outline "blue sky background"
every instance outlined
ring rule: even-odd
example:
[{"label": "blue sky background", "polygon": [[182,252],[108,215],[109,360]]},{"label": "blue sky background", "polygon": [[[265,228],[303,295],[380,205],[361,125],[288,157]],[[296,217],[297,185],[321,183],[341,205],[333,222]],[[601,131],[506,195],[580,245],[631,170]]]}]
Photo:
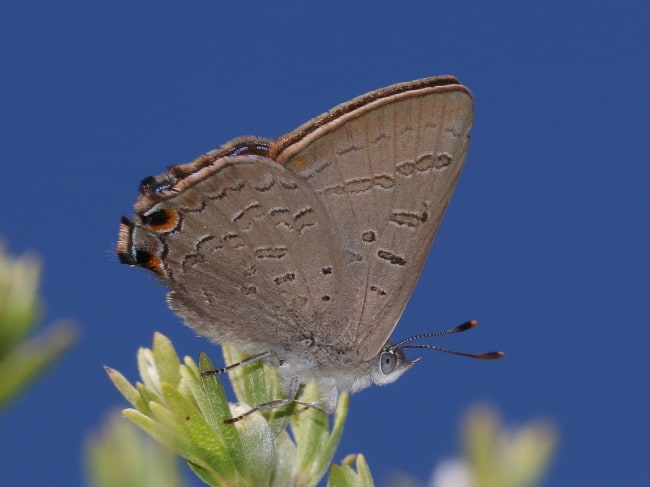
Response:
[{"label": "blue sky background", "polygon": [[2,165],[0,233],[14,254],[35,250],[44,258],[45,323],[68,316],[79,322],[83,336],[77,346],[0,417],[0,462],[5,485],[83,485],[80,461],[83,438],[100,424],[107,411],[126,404],[106,378],[102,365],[107,364],[136,379],[135,354],[139,346],[149,346],[155,329],[171,337],[182,355],[206,351],[219,360],[220,351],[182,325],[164,304],[165,290],[143,271],[118,264],[114,251],[120,215],[131,215],[139,181],[244,134],[276,137],[339,103],[387,84],[440,74],[454,74],[475,93],[476,117],[467,165],[420,282],[394,335],[397,339],[478,318],[479,329],[435,343],[469,351],[505,350],[508,359],[490,363],[430,353],[396,384],[355,394],[337,462],[347,453],[365,452],[378,484],[396,469],[426,480],[435,463],[458,452],[457,431],[465,410],[477,401],[490,401],[513,426],[540,416],[552,418],[561,430],[561,443],[545,485],[646,485],[650,478],[650,346],[650,122],[650,7],[646,1],[444,2],[297,2],[137,1],[94,2],[65,0],[5,2],[0,5],[0,142]]}]

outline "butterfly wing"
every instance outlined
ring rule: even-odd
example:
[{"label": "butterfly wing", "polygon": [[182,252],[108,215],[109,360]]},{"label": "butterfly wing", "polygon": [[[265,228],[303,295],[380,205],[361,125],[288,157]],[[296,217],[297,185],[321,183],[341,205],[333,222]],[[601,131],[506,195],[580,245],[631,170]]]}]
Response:
[{"label": "butterfly wing", "polygon": [[344,267],[343,259],[329,215],[309,186],[295,174],[269,158],[257,155],[219,156],[174,168],[145,185],[137,202],[134,222],[123,220],[117,251],[123,262],[150,268],[172,289],[168,297],[169,304],[185,322],[199,333],[219,342],[234,343],[248,351],[285,350],[288,345],[308,338],[314,323],[336,314],[330,309],[341,300],[335,296],[344,289],[337,280],[345,276],[331,273],[331,269]]},{"label": "butterfly wing", "polygon": [[344,345],[359,351],[358,361],[370,360],[381,350],[396,325],[415,286],[461,171],[467,151],[473,112],[471,93],[453,77],[438,77],[400,84],[359,97],[317,118],[278,140],[271,148],[272,157],[308,183],[325,208],[345,258],[342,266],[333,268],[333,274],[346,283],[347,291],[331,319],[340,324],[335,335],[328,329],[326,340],[335,345]]}]

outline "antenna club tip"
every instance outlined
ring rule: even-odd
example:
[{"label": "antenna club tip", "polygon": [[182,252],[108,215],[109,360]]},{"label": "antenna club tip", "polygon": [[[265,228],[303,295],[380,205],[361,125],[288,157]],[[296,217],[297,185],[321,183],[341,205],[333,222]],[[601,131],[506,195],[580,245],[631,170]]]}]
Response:
[{"label": "antenna club tip", "polygon": [[496,359],[500,359],[505,357],[505,353],[501,351],[497,351],[499,352],[492,352],[486,355],[489,355],[489,358]]},{"label": "antenna club tip", "polygon": [[477,326],[478,325],[478,321],[476,320],[471,320],[467,322],[468,328],[473,328]]}]

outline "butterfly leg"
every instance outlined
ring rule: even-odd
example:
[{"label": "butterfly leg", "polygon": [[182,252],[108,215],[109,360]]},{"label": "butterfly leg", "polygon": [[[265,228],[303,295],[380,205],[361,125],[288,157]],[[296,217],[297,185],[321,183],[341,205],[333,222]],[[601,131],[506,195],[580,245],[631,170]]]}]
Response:
[{"label": "butterfly leg", "polygon": [[236,367],[242,366],[268,357],[272,355],[272,352],[266,351],[248,357],[242,361],[234,363],[222,368],[210,370],[201,371],[201,376],[220,375]]},{"label": "butterfly leg", "polygon": [[296,399],[301,386],[298,377],[292,377],[289,383],[288,392],[286,398],[269,401],[252,408],[244,413],[240,415],[226,419],[224,423],[230,424],[239,421],[252,414],[258,411],[282,407],[291,404],[296,404],[315,409],[326,414],[330,414],[331,413],[319,405],[315,403],[306,402]]},{"label": "butterfly leg", "polygon": [[321,401],[317,402],[308,402],[297,399],[301,387],[305,384],[301,384],[298,377],[292,377],[288,384],[287,393],[286,393],[288,402],[304,406],[304,408],[297,412],[299,413],[309,408],[315,409],[326,414],[330,414],[335,411],[336,401],[330,409],[331,404],[327,403],[324,406]]}]

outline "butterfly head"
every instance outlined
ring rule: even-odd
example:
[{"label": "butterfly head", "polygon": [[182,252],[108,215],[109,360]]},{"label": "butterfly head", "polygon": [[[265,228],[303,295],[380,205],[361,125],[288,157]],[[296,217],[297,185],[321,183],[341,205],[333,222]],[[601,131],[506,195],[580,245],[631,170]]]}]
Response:
[{"label": "butterfly head", "polygon": [[416,363],[420,359],[411,360],[407,360],[405,355],[401,348],[388,341],[380,353],[372,360],[376,363],[370,373],[372,382],[378,385],[383,385],[391,383],[395,381],[399,378]]},{"label": "butterfly head", "polygon": [[371,370],[371,379],[375,384],[382,385],[394,382],[415,363],[420,359],[411,360],[407,360],[404,353],[404,349],[411,348],[435,350],[447,353],[471,358],[484,359],[498,359],[504,356],[503,352],[490,352],[477,354],[461,352],[432,345],[420,344],[412,344],[412,342],[423,338],[436,337],[453,334],[474,328],[477,324],[476,320],[471,320],[451,329],[440,332],[423,334],[410,337],[403,340],[395,344],[388,341],[374,360],[378,362],[375,368]]}]

